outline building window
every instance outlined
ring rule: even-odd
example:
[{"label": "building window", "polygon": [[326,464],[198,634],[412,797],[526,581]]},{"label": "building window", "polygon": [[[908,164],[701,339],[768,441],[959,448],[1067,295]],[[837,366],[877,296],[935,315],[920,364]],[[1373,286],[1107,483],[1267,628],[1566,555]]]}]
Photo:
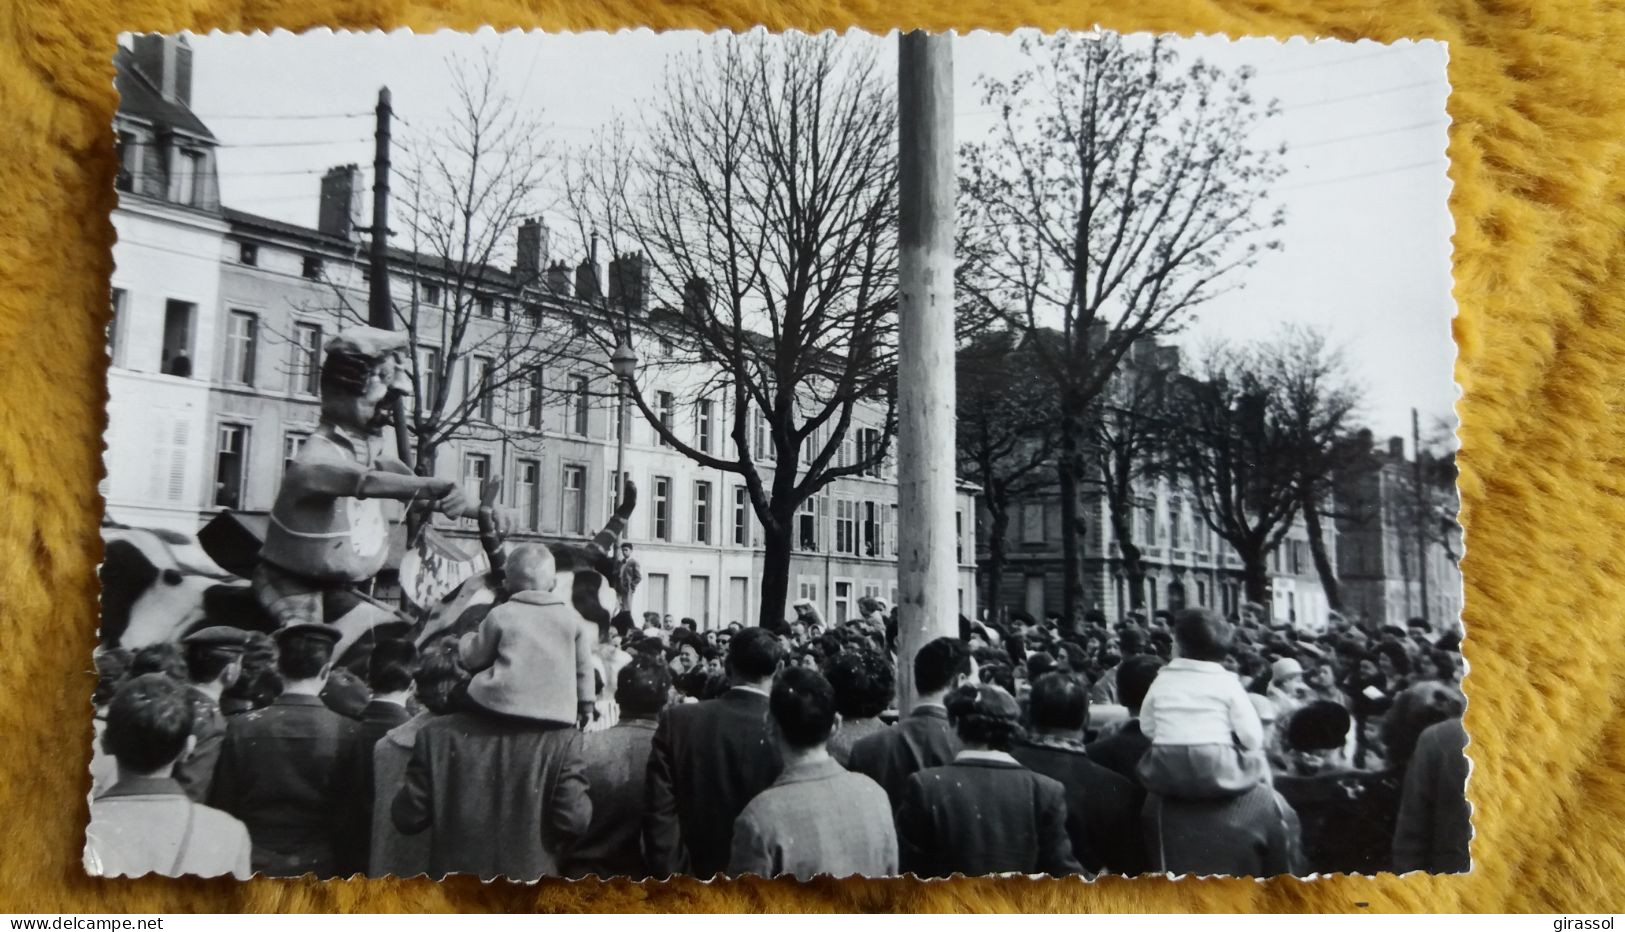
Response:
[{"label": "building window", "polygon": [[563,471],[561,518],[563,533],[583,535],[586,530],[585,507],[585,467],[578,465],[565,465]]},{"label": "building window", "polygon": [[469,498],[477,502],[483,499],[483,484],[490,476],[490,456],[482,453],[464,453],[462,478],[465,492]]},{"label": "building window", "polygon": [[879,503],[872,501],[863,502],[862,528],[862,539],[863,555],[867,557],[879,557],[881,553],[882,542],[881,538],[882,532]]},{"label": "building window", "polygon": [[757,460],[770,461],[774,459],[775,451],[772,445],[766,417],[760,408],[752,407],[753,432],[755,445],[752,452]]},{"label": "building window", "polygon": [[254,382],[258,321],[256,314],[233,309],[229,314],[227,329],[227,346],[225,372],[225,382],[233,385],[252,386]]},{"label": "building window", "polygon": [[712,449],[713,417],[713,402],[708,399],[699,399],[696,405],[696,437],[697,449],[703,453],[710,453]]},{"label": "building window", "polygon": [[890,538],[890,556],[895,557],[899,556],[898,525],[899,506],[893,503],[890,507],[890,515],[889,532],[887,536]]},{"label": "building window", "polygon": [[419,394],[418,405],[423,411],[432,411],[436,408],[440,386],[440,354],[438,349],[430,347],[420,347],[417,352]]},{"label": "building window", "polygon": [[302,259],[302,277],[309,280],[319,280],[323,277],[324,267],[322,258],[315,255],[305,255]]},{"label": "building window", "polygon": [[865,466],[862,471],[862,475],[874,478],[882,478],[883,468],[883,462],[878,458],[882,447],[882,438],[881,431],[875,428],[865,427],[859,429],[857,433],[857,457],[860,462],[867,462],[872,457],[877,457],[874,461]]},{"label": "building window", "polygon": [[320,369],[322,354],[322,328],[318,325],[295,323],[291,351],[289,391],[294,394],[315,397],[319,395]]},{"label": "building window", "polygon": [[189,206],[205,206],[203,194],[206,183],[206,173],[204,169],[204,153],[199,150],[182,148],[178,150],[173,181],[174,200],[178,203]]},{"label": "building window", "polygon": [[115,188],[120,191],[132,192],[136,190],[135,179],[140,172],[143,144],[135,134],[125,129],[117,132],[116,147],[119,167],[115,180]]},{"label": "building window", "polygon": [[747,546],[749,539],[749,516],[750,512],[749,491],[747,487],[743,485],[735,486],[733,510],[733,543],[737,546]]},{"label": "building window", "polygon": [[166,303],[162,346],[161,369],[163,374],[186,378],[192,377],[193,371],[191,354],[192,332],[196,306],[189,302],[168,299]]},{"label": "building window", "polygon": [[523,308],[523,314],[526,325],[533,329],[539,329],[542,322],[542,309],[540,305],[532,303],[526,303]]},{"label": "building window", "polygon": [[246,480],[249,428],[243,425],[221,424],[218,432],[214,506],[232,509],[241,509]]},{"label": "building window", "polygon": [[536,460],[521,459],[517,463],[517,473],[515,483],[515,507],[524,530],[535,531],[539,526],[538,492],[540,465]]},{"label": "building window", "polygon": [[646,580],[647,587],[646,610],[656,612],[663,615],[667,613],[669,608],[669,575],[661,573],[650,573]]},{"label": "building window", "polygon": [[257,244],[249,242],[244,242],[239,244],[239,259],[240,263],[246,266],[258,266],[258,248]]},{"label": "building window", "polygon": [[493,387],[494,373],[494,361],[489,357],[475,355],[465,368],[465,396],[474,402],[477,418],[484,423],[494,423],[494,411],[495,391]]},{"label": "building window", "polygon": [[489,319],[495,317],[495,301],[494,297],[487,295],[482,295],[477,298],[476,302],[477,312],[480,317]]},{"label": "building window", "polygon": [[524,413],[526,427],[540,430],[543,425],[543,406],[542,402],[544,389],[542,369],[538,366],[530,369],[525,380]]},{"label": "building window", "polygon": [[707,544],[711,543],[712,485],[709,481],[697,481],[694,486],[694,543]]},{"label": "building window", "polygon": [[812,497],[803,502],[798,510],[796,523],[797,533],[797,544],[800,550],[811,552],[817,552],[819,548],[817,501]]},{"label": "building window", "polygon": [[1042,544],[1045,539],[1044,505],[1040,504],[1023,504],[1022,509],[1022,542],[1028,544]]},{"label": "building window", "polygon": [[121,363],[119,352],[121,344],[121,325],[126,315],[127,293],[124,289],[115,288],[110,291],[110,316],[106,331],[109,358],[115,366]]},{"label": "building window", "polygon": [[961,564],[965,563],[963,524],[963,512],[956,512],[955,518],[956,538],[956,561]]},{"label": "building window", "polygon": [[[674,401],[672,393],[667,391],[659,391],[656,398],[656,413],[659,424],[669,432],[673,425],[673,411]],[[669,447],[670,444],[663,435],[658,438],[659,445]]]},{"label": "building window", "polygon": [[820,605],[820,588],[816,577],[798,576],[797,598],[810,600],[816,605]]},{"label": "building window", "polygon": [[578,436],[588,435],[589,419],[589,381],[588,376],[577,374],[569,376],[570,414],[568,432]]},{"label": "building window", "polygon": [[288,432],[284,434],[283,455],[283,475],[286,475],[303,449],[310,436],[308,432]]},{"label": "building window", "polygon": [[834,582],[834,624],[843,624],[851,618],[853,584],[849,581],[842,580]]},{"label": "building window", "polygon": [[437,307],[441,305],[442,301],[442,291],[440,285],[433,283],[423,282],[421,286],[421,300],[424,304]]},{"label": "building window", "polygon": [[701,629],[710,628],[710,607],[709,584],[710,580],[709,576],[694,575],[690,577],[689,602],[689,617],[693,618],[698,622]]},{"label": "building window", "polygon": [[670,541],[671,481],[668,477],[656,476],[653,482],[653,507],[651,512],[652,522],[652,539]]},{"label": "building window", "polygon": [[856,502],[848,499],[838,498],[835,501],[835,536],[834,549],[836,553],[849,554],[857,554],[856,537]]}]

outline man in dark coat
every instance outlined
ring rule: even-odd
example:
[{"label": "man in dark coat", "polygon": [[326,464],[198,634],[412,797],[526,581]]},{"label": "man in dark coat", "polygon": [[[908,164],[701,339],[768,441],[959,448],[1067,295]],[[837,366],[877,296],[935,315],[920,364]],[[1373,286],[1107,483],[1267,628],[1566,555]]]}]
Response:
[{"label": "man in dark coat", "polygon": [[219,704],[223,692],[237,682],[243,667],[242,661],[248,640],[248,632],[233,627],[214,626],[198,630],[181,639],[189,682],[187,693],[192,707],[195,746],[191,754],[174,768],[174,778],[195,803],[207,800],[227,730],[227,722]]},{"label": "man in dark coat", "polygon": [[1151,739],[1143,734],[1138,718],[1144,698],[1164,662],[1156,655],[1142,654],[1125,659],[1117,669],[1117,698],[1128,710],[1130,718],[1111,734],[1102,736],[1087,746],[1087,755],[1094,761],[1138,784],[1137,768],[1140,760],[1151,746]]},{"label": "man in dark coat", "polygon": [[279,630],[277,668],[284,681],[283,693],[268,707],[241,715],[231,721],[211,788],[209,805],[231,813],[247,825],[253,845],[252,868],[271,876],[332,876],[337,868],[335,845],[340,814],[349,802],[340,798],[350,782],[343,768],[359,725],[326,707],[319,695],[328,673],[338,630],[322,624],[298,624]]},{"label": "man in dark coat", "polygon": [[1013,746],[1010,754],[1027,768],[1056,780],[1066,789],[1067,827],[1075,857],[1087,871],[1137,875],[1147,868],[1138,819],[1145,795],[1136,783],[1088,759],[1082,739],[1088,720],[1089,694],[1083,682],[1071,674],[1057,672],[1044,675],[1032,685],[1028,709],[1033,731]]},{"label": "man in dark coat", "polygon": [[1471,809],[1464,792],[1470,766],[1465,752],[1468,737],[1459,716],[1433,725],[1422,732],[1406,772],[1394,841],[1394,870],[1400,874],[1417,869],[1435,873],[1457,873],[1470,871]]},{"label": "man in dark coat", "polygon": [[672,683],[667,665],[656,659],[640,657],[619,670],[614,694],[621,714],[618,724],[606,730],[586,733],[581,744],[592,809],[591,823],[571,849],[564,864],[563,876],[574,878],[596,875],[603,879],[624,876],[638,881],[649,877],[650,870],[643,843],[643,812],[648,764],[659,713],[667,704]]},{"label": "man in dark coat", "polygon": [[650,868],[656,876],[684,873],[707,880],[728,867],[734,822],[747,803],[777,778],[783,765],[767,726],[771,680],[783,662],[783,649],[772,632],[755,627],[741,630],[730,642],[726,665],[732,688],[719,698],[669,708],[661,714],[653,739],[646,784],[645,841]]},{"label": "man in dark coat", "polygon": [[947,695],[975,678],[975,663],[967,644],[954,638],[942,637],[923,645],[914,658],[915,687],[919,698],[910,713],[893,727],[861,739],[852,746],[847,759],[847,769],[868,776],[885,789],[895,810],[901,803],[909,778],[922,770],[951,763],[959,749],[958,741],[949,723],[944,701]]},{"label": "man in dark coat", "polygon": [[945,877],[957,872],[972,876],[1011,872],[1061,875],[1082,873],[1068,836],[1066,793],[1060,782],[1028,770],[1007,752],[1019,732],[1020,707],[1016,700],[997,685],[965,686],[949,698],[947,710],[963,748],[949,765],[925,769],[910,777],[896,818],[901,869],[925,877]]},{"label": "man in dark coat", "polygon": [[1313,873],[1353,873],[1372,874],[1392,870],[1391,848],[1399,796],[1399,776],[1396,770],[1361,771],[1348,768],[1345,751],[1352,720],[1346,708],[1335,702],[1318,700],[1299,708],[1287,723],[1285,738],[1290,755],[1285,770],[1274,775],[1274,787],[1300,817],[1304,870]]},{"label": "man in dark coat", "polygon": [[428,873],[436,879],[450,873],[470,873],[485,879],[506,878],[527,882],[561,873],[561,856],[589,826],[591,810],[579,731],[570,725],[484,713],[457,713],[428,720],[418,733],[402,786],[392,805],[391,818],[397,830],[409,836],[431,829]]},{"label": "man in dark coat", "polygon": [[367,684],[371,697],[362,709],[355,742],[348,752],[349,759],[346,766],[351,782],[347,792],[343,814],[345,825],[341,831],[340,868],[342,874],[366,873],[370,860],[371,827],[375,800],[374,748],[379,740],[411,718],[406,708],[417,662],[417,651],[412,642],[400,639],[382,639],[375,644],[367,663]]}]

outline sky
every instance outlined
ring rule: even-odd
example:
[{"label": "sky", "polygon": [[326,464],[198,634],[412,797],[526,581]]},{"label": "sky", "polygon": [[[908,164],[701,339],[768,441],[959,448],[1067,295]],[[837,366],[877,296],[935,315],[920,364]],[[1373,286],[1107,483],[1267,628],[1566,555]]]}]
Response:
[{"label": "sky", "polygon": [[[1289,323],[1318,325],[1345,354],[1366,395],[1363,419],[1379,437],[1410,434],[1411,408],[1419,408],[1425,444],[1438,423],[1453,426],[1454,388],[1447,162],[1446,49],[1440,44],[1201,38],[1178,40],[1180,54],[1230,68],[1253,66],[1255,93],[1278,102],[1282,112],[1261,130],[1260,143],[1287,143],[1286,172],[1271,203],[1285,208],[1284,246],[1241,274],[1238,287],[1203,306],[1195,323],[1175,339],[1189,352],[1217,336],[1240,341],[1266,339]],[[355,162],[371,172],[373,108],[381,85],[391,88],[398,133],[425,132],[444,120],[451,99],[447,78],[450,57],[494,54],[501,82],[520,106],[537,114],[560,152],[587,143],[593,131],[618,114],[635,119],[639,106],[657,95],[667,61],[708,41],[702,34],[633,32],[562,35],[486,31],[474,34],[191,35],[194,52],[193,108],[218,137],[221,196],[227,206],[309,226],[315,225],[320,175],[330,166]],[[991,132],[995,117],[982,106],[978,76],[1009,77],[1024,61],[1014,37],[978,32],[955,40],[955,137],[962,142]],[[875,42],[891,56],[894,38],[853,36],[852,41]]]}]

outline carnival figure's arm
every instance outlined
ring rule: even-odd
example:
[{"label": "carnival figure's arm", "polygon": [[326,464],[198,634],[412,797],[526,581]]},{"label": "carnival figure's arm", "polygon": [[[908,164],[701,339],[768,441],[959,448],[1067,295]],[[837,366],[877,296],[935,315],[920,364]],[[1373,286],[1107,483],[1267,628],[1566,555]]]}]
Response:
[{"label": "carnival figure's arm", "polygon": [[637,492],[635,484],[632,480],[626,479],[621,501],[614,514],[600,531],[588,542],[587,547],[596,556],[604,556],[613,553],[616,540],[624,530],[632,513],[635,509],[637,500]]},{"label": "carnival figure's arm", "polygon": [[382,498],[405,501],[414,499],[443,500],[459,489],[455,481],[434,477],[425,477],[382,469],[369,469],[355,463],[322,462],[296,465],[289,478],[309,492],[338,497]]}]

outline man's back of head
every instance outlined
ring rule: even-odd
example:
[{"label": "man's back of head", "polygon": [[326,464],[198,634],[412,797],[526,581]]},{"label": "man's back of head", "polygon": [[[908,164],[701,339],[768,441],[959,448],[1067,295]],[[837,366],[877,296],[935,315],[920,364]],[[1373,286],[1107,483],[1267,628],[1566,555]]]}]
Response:
[{"label": "man's back of head", "polygon": [[729,643],[726,665],[731,679],[737,685],[762,685],[772,678],[783,663],[784,651],[777,636],[764,628],[750,627],[739,631]]},{"label": "man's back of head", "polygon": [[970,676],[972,667],[972,656],[969,646],[960,640],[950,637],[940,637],[921,647],[914,657],[915,690],[922,695],[934,695],[942,693],[954,684],[956,676]]},{"label": "man's back of head", "polygon": [[624,719],[653,718],[667,704],[672,683],[670,673],[667,665],[651,658],[639,657],[622,668],[617,677],[616,699]]},{"label": "man's back of head", "polygon": [[834,689],[826,678],[815,670],[805,667],[793,666],[784,670],[775,678],[770,698],[770,709],[780,738],[788,750],[804,752],[823,747],[830,737],[836,718]]},{"label": "man's back of head", "polygon": [[187,750],[195,716],[184,685],[162,673],[148,673],[134,677],[119,687],[109,707],[106,730],[103,737],[104,749],[118,761],[120,778],[158,773],[172,764]]}]

